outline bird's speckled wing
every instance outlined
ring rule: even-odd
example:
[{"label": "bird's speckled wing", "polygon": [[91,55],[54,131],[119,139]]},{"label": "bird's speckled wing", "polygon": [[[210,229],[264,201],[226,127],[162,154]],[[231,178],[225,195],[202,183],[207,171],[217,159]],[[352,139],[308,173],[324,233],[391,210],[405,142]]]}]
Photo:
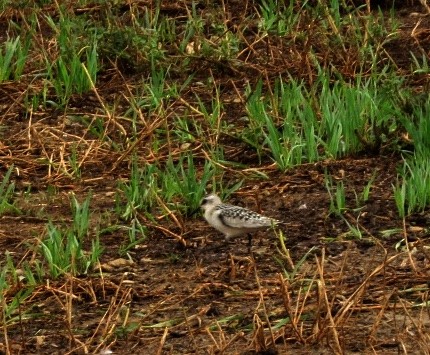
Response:
[{"label": "bird's speckled wing", "polygon": [[229,227],[234,228],[239,228],[250,229],[257,228],[269,227],[278,222],[273,219],[259,215],[259,214],[244,208],[225,204],[216,207],[219,217],[223,224]]}]

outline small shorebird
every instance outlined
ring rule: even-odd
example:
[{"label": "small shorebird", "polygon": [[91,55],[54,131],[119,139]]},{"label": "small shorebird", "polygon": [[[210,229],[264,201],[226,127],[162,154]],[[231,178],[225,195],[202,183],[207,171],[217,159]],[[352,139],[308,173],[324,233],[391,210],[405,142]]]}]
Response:
[{"label": "small shorebird", "polygon": [[248,247],[251,248],[252,237],[252,233],[258,230],[271,227],[279,223],[278,220],[263,216],[245,208],[228,204],[222,203],[221,199],[215,194],[210,194],[203,199],[201,203],[201,207],[204,211],[204,217],[209,224],[225,235],[225,239],[228,240],[232,237],[248,234]]}]

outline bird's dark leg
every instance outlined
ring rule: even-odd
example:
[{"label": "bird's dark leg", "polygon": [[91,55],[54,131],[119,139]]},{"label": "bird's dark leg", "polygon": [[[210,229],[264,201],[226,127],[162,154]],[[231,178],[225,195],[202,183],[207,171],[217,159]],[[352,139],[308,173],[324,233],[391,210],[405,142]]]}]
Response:
[{"label": "bird's dark leg", "polygon": [[251,251],[252,243],[252,234],[250,233],[248,233],[248,249],[249,253]]}]

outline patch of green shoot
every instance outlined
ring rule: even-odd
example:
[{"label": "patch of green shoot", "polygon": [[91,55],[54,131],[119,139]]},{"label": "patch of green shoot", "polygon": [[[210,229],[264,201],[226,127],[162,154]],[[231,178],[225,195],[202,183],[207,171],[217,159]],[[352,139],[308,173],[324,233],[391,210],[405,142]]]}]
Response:
[{"label": "patch of green shoot", "polygon": [[15,214],[19,214],[22,212],[17,208],[15,207],[12,201],[15,188],[14,182],[11,182],[10,179],[14,167],[15,166],[11,165],[4,176],[0,184],[0,216],[6,213],[10,213],[11,212]]},{"label": "patch of green shoot", "polygon": [[[190,214],[198,208],[203,197],[204,197],[208,182],[214,177],[216,170],[210,162],[205,160],[202,169],[197,167],[191,154],[187,154],[180,157],[178,162],[175,164],[171,158],[167,162],[166,167],[162,175],[163,180],[162,185],[163,194],[166,201],[171,202],[175,196],[180,197],[182,203],[180,206],[185,214]],[[198,173],[199,169],[201,174]]]},{"label": "patch of green shoot", "polygon": [[362,192],[360,193],[356,193],[358,192],[354,191],[356,203],[356,208],[362,208],[364,204],[368,202],[370,196],[374,181],[376,177],[376,171],[372,176],[371,178],[364,187]]},{"label": "patch of green shoot", "polygon": [[414,213],[423,213],[430,205],[430,156],[424,151],[420,152],[416,152],[408,158],[404,159],[396,184],[394,187],[394,197],[399,214],[400,217],[403,218]]},{"label": "patch of green shoot", "polygon": [[332,213],[338,216],[342,216],[347,209],[346,204],[346,195],[345,188],[344,184],[342,180],[338,182],[334,185],[332,177],[325,172],[325,183],[326,189],[329,195],[330,201],[329,213],[332,214]]},{"label": "patch of green shoot", "polygon": [[71,200],[72,212],[72,226],[65,228],[55,226],[52,221],[49,221],[46,230],[46,235],[41,242],[39,252],[43,258],[44,264],[47,270],[46,274],[55,279],[60,277],[67,273],[74,275],[87,274],[96,264],[103,251],[98,235],[91,239],[91,247],[86,251],[86,240],[89,234],[90,208],[90,197],[88,197],[81,205],[73,195]]},{"label": "patch of green shoot", "polygon": [[24,71],[25,65],[28,59],[28,55],[30,44],[29,40],[22,41],[20,36],[18,36],[14,39],[11,39],[4,42],[0,47],[0,83],[9,80],[18,80]]},{"label": "patch of green shoot", "polygon": [[132,162],[130,179],[128,183],[119,182],[119,190],[123,193],[126,200],[124,204],[119,196],[117,198],[117,212],[120,213],[122,218],[129,220],[136,216],[137,211],[141,211],[150,212],[156,203],[159,192],[159,169],[153,164],[147,164],[142,168],[139,167],[136,156],[134,157]]},{"label": "patch of green shoot", "polygon": [[141,243],[146,240],[147,234],[147,228],[141,224],[137,218],[133,218],[129,223],[129,226],[126,227],[128,236],[128,240],[126,244],[122,244],[119,249],[119,254],[122,256],[127,255],[128,251],[134,248]]}]

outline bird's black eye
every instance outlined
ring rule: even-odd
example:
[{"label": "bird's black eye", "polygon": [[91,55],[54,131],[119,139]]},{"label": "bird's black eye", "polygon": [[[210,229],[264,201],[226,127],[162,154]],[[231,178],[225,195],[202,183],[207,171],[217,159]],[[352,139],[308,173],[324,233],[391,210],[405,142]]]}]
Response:
[{"label": "bird's black eye", "polygon": [[208,199],[206,198],[204,198],[201,203],[201,205],[203,205],[207,203],[208,201]]}]

